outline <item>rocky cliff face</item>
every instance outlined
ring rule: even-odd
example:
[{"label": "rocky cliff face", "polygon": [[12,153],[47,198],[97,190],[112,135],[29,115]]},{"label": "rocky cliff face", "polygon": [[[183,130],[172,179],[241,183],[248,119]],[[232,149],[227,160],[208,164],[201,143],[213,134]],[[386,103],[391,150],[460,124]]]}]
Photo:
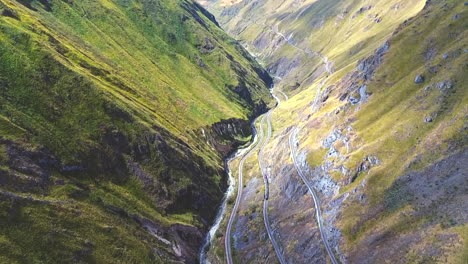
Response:
[{"label": "rocky cliff face", "polygon": [[213,219],[227,184],[222,158],[250,139],[250,120],[272,105],[268,90],[272,81],[267,73],[246,51],[219,28],[213,16],[192,1],[71,1],[0,1],[0,212],[0,262],[137,263],[196,263],[204,234]]},{"label": "rocky cliff face", "polygon": [[[291,139],[292,145],[298,144],[297,162],[299,168],[319,195],[326,239],[340,263],[463,263],[466,258],[466,232],[468,223],[464,213],[454,208],[466,208],[466,195],[461,193],[467,188],[465,168],[467,139],[466,79],[467,68],[466,25],[467,5],[461,1],[322,1],[245,1],[227,6],[215,1],[205,4],[218,18],[222,27],[232,34],[276,76],[277,86],[290,96],[273,115],[274,136],[264,155],[270,177],[269,215],[276,239],[289,263],[329,263],[330,259],[324,247],[315,216],[314,203],[291,159],[291,147],[288,139],[294,129],[299,127],[299,133]],[[276,261],[275,253],[267,237],[262,217],[263,183],[256,160],[252,159],[246,166],[245,188],[233,239],[236,256],[240,262]],[[222,263],[222,238],[209,255],[213,263]]]}]

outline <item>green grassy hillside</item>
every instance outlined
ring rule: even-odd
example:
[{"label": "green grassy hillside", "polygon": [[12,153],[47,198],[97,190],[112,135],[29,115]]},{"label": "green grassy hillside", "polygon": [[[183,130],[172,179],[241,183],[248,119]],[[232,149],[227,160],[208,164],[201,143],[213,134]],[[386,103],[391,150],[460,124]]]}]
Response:
[{"label": "green grassy hillside", "polygon": [[223,33],[209,13],[191,1],[109,0],[87,1],[35,0],[1,0],[0,5],[0,208],[0,263],[164,263],[175,261],[195,262],[202,237],[202,233],[214,216],[216,207],[226,186],[221,157],[250,136],[249,119],[266,110],[271,100],[268,91],[270,77],[235,41]]},{"label": "green grassy hillside", "polygon": [[215,14],[224,29],[239,40],[251,53],[256,55],[271,73],[283,79],[279,86],[294,93],[309,86],[326,70],[323,66],[323,58],[329,62],[328,70],[335,71],[344,67],[370,53],[381,45],[403,21],[417,14],[424,7],[425,0],[399,1],[337,1],[318,1],[314,0],[298,1],[288,0],[279,2],[264,0],[262,1],[242,1],[231,6],[219,6],[224,1],[212,1],[205,6]]}]

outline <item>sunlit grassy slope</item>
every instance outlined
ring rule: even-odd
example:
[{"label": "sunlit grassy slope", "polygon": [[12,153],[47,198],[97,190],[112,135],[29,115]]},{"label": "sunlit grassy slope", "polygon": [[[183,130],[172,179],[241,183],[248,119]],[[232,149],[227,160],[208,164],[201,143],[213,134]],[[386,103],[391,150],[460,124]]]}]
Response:
[{"label": "sunlit grassy slope", "polygon": [[[1,0],[0,6],[0,263],[163,263],[196,259],[202,236],[201,232],[213,217],[225,185],[221,156],[209,143],[211,125],[232,118],[247,120],[265,109],[272,102],[268,91],[270,78],[259,66],[234,40],[223,33],[209,14],[192,1],[108,0],[89,1],[33,0]],[[143,227],[142,217],[159,225],[157,236]],[[179,238],[176,223],[187,227],[185,239]],[[244,140],[247,135],[232,135]]]},{"label": "sunlit grassy slope", "polygon": [[[287,91],[297,92],[296,88],[307,88],[318,76],[316,71],[326,71],[321,69],[322,61],[316,56],[305,53],[299,49],[318,53],[326,57],[330,63],[330,70],[336,71],[363,57],[377,48],[392,34],[394,29],[405,20],[415,15],[424,5],[425,1],[421,0],[401,1],[340,1],[310,0],[298,2],[290,0],[284,1],[246,1],[227,7],[219,7],[219,1],[213,1],[206,7],[215,14],[225,30],[237,38],[254,54],[258,55],[261,61],[269,71],[285,80],[278,85]],[[289,39],[289,44],[279,37],[278,32]],[[282,67],[277,67],[280,60]]]},{"label": "sunlit grassy slope", "polygon": [[[9,102],[4,103],[4,109],[15,100],[22,104],[24,117],[41,123],[45,129],[48,120],[41,120],[41,115],[51,115],[47,105],[53,105],[52,100],[47,100],[51,93],[63,98],[60,107],[66,107],[79,101],[80,96],[92,99],[96,97],[82,89],[76,89],[75,95],[61,93],[70,86],[94,86],[92,90],[138,118],[138,122],[151,126],[158,125],[181,137],[185,136],[187,130],[199,128],[230,117],[245,118],[252,114],[254,103],[259,103],[266,94],[263,84],[257,79],[251,62],[241,56],[233,40],[227,37],[198,10],[183,11],[194,7],[183,1],[154,3],[143,1],[84,1],[69,3],[65,1],[50,1],[45,8],[37,1],[5,1],[1,4],[14,15],[2,17],[2,46],[3,78],[11,78],[9,85],[16,88],[7,90]],[[93,122],[99,122],[100,115],[95,102],[85,100],[89,105],[80,104],[81,109],[74,108],[67,111],[63,108],[55,110],[70,116],[58,118],[57,127],[61,121],[74,128],[75,118],[90,119],[85,126],[71,134],[65,140],[73,141],[74,137],[86,137],[95,132],[87,129],[86,125],[96,128]],[[252,95],[252,101],[235,93],[233,87],[246,84]],[[45,80],[31,77],[47,71],[51,78]],[[73,76],[65,78],[63,72],[80,75],[80,80],[74,80]],[[57,61],[65,67],[60,68],[50,61]],[[32,122],[25,121],[24,127],[30,126]],[[52,89],[32,89],[42,86]],[[51,133],[66,132],[55,129]],[[35,113],[24,113],[32,109]]]}]

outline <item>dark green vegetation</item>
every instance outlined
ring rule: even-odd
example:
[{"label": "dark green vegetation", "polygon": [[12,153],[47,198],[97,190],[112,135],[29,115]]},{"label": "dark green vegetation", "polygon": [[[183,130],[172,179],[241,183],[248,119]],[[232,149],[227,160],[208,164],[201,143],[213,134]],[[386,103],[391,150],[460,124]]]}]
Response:
[{"label": "dark green vegetation", "polygon": [[236,146],[248,140],[250,132],[249,119],[266,110],[271,100],[267,90],[271,79],[236,42],[225,35],[206,11],[191,1],[114,0],[84,1],[34,0],[1,1],[0,8],[0,263],[138,263],[184,261],[195,261],[204,230],[211,220],[226,184],[221,158]]}]

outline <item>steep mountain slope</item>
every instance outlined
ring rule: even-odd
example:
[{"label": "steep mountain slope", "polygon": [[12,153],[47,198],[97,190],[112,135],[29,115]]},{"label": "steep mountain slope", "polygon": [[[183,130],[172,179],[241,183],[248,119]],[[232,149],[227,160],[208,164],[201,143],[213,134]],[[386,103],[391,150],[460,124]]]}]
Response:
[{"label": "steep mountain slope", "polygon": [[[420,0],[404,1],[320,1],[313,0],[293,1],[251,1],[247,0],[223,9],[219,5],[216,1],[208,6],[213,13],[217,14],[217,18],[227,32],[239,39],[252,54],[256,55],[271,73],[285,80],[279,85],[287,85],[285,89],[293,90],[309,86],[324,70],[332,71],[336,68],[342,68],[352,61],[358,60],[378,47],[392,34],[393,30],[405,20],[415,15],[424,5],[424,1]],[[327,67],[323,67],[325,59]]]},{"label": "steep mountain slope", "polygon": [[216,213],[214,209],[221,199],[226,182],[222,159],[237,146],[248,141],[251,134],[249,120],[267,109],[272,99],[269,94],[270,77],[239,45],[219,28],[211,15],[193,1],[109,0],[90,1],[34,0],[1,0],[0,8],[0,212],[0,263],[142,263],[195,262],[204,232]]},{"label": "steep mountain slope", "polygon": [[[273,228],[288,263],[331,263],[318,228],[313,199],[297,171],[302,171],[319,196],[326,239],[340,263],[466,263],[468,256],[467,180],[468,112],[467,78],[468,45],[468,5],[462,1],[298,1],[247,0],[232,4],[221,1],[204,2],[205,6],[215,14],[221,25],[258,58],[277,79],[277,86],[285,91],[289,98],[273,114],[274,135],[264,154],[270,176],[269,213]],[[233,235],[235,255],[239,263],[276,262],[276,256],[266,236],[261,214],[263,186],[257,161],[253,159],[248,162],[242,203]],[[209,254],[211,263],[223,263],[223,253],[221,240]],[[291,155],[295,155],[298,167],[294,166]],[[299,153],[291,153],[297,147]]]}]

